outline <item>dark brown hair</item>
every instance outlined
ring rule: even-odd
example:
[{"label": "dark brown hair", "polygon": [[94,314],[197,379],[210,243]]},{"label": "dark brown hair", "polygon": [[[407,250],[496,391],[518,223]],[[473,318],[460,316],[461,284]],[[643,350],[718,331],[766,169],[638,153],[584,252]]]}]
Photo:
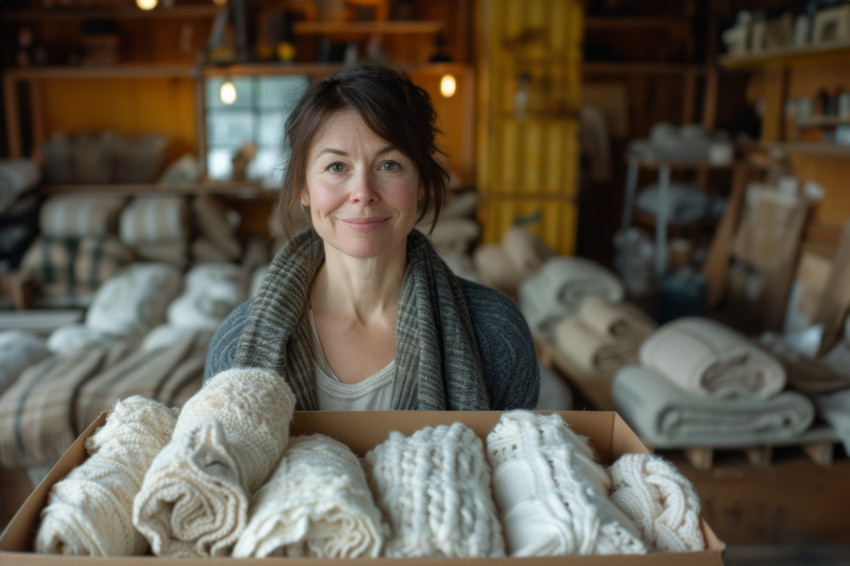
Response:
[{"label": "dark brown hair", "polygon": [[277,207],[277,214],[286,235],[292,237],[288,224],[306,186],[307,159],[314,140],[328,119],[337,112],[344,110],[354,110],[375,135],[392,145],[413,161],[417,168],[423,190],[418,223],[433,209],[432,232],[444,204],[449,174],[434,158],[439,151],[436,145],[436,114],[429,95],[424,89],[414,84],[403,70],[385,65],[359,65],[338,72],[310,86],[299,100],[286,121],[285,144],[289,158]]}]

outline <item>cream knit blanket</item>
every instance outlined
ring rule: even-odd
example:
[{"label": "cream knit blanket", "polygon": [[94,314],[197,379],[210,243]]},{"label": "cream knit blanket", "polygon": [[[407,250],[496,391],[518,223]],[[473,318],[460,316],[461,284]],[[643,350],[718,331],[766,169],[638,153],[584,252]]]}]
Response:
[{"label": "cream knit blanket", "polygon": [[700,526],[700,500],[690,481],[686,478],[668,461],[657,455],[631,453],[620,456],[608,469],[611,480],[611,500],[637,525],[646,541],[658,550],[668,552],[697,552],[705,549],[705,542]]},{"label": "cream knit blanket", "polygon": [[231,369],[213,376],[182,408],[171,440],[153,462],[145,476],[144,483],[134,502],[133,523],[150,542],[154,554],[161,556],[228,556],[247,523],[249,498],[270,476],[287,446],[290,421],[293,415],[295,400],[286,382],[275,373],[256,369]]},{"label": "cream knit blanket", "polygon": [[505,555],[504,541],[490,487],[491,474],[483,450],[483,443],[469,427],[458,421],[448,426],[424,427],[408,437],[397,431],[392,431],[387,439],[366,454],[365,465],[375,498],[390,524],[391,534],[385,549],[385,557],[451,557],[455,558],[500,557]]},{"label": "cream knit blanket", "polygon": [[132,519],[133,498],[140,488],[146,471],[157,454],[170,440],[177,418],[177,410],[143,396],[132,396],[116,402],[104,425],[97,429],[85,442],[89,457],[50,489],[47,505],[43,510],[35,542],[36,552],[41,553],[87,556],[118,556],[144,554],[147,549],[147,541],[133,528]]},{"label": "cream knit blanket", "polygon": [[604,468],[596,462],[595,455],[586,439],[575,434],[558,414],[544,415],[521,410],[504,413],[487,438],[487,455],[493,470],[493,491],[500,513],[510,556],[536,556],[646,553],[647,549],[635,525],[608,499],[610,480]]},{"label": "cream knit blanket", "polygon": [[339,558],[379,557],[388,533],[380,511],[375,504],[360,460],[347,446],[325,435],[315,434],[293,438],[274,474],[256,493],[252,499],[248,525],[234,548],[233,557],[261,557],[272,556]]}]

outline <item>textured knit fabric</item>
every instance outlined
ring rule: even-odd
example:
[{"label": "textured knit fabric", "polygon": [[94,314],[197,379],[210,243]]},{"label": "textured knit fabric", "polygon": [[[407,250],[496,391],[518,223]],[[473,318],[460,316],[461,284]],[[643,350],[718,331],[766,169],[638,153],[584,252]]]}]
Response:
[{"label": "textured knit fabric", "polygon": [[249,522],[233,551],[235,557],[261,557],[272,556],[338,558],[375,558],[380,556],[388,531],[374,499],[359,459],[347,446],[325,435],[315,434],[293,438],[274,474],[256,493],[252,499]]},{"label": "textured knit fabric", "polygon": [[767,399],[736,398],[726,399],[705,398],[688,393],[654,370],[640,366],[625,366],[617,372],[612,383],[612,397],[617,410],[647,445],[659,448],[681,448],[697,446],[726,447],[749,447],[773,443],[796,436],[808,429],[814,419],[815,410],[809,398],[797,392],[788,390]]},{"label": "textured knit fabric", "polygon": [[485,456],[482,442],[469,427],[459,421],[447,426],[425,427],[408,436],[393,430],[387,439],[366,454],[364,461],[375,499],[389,522],[391,533],[384,552],[386,557],[448,557],[455,558],[500,557],[505,555],[504,541],[490,487],[491,473]]},{"label": "textured knit fabric", "polygon": [[[521,408],[533,409],[538,401],[539,375],[534,346],[528,326],[515,304],[504,295],[490,288],[457,277],[471,320],[479,353],[491,409],[502,410]],[[209,350],[205,372],[205,378],[235,366],[236,352],[255,300],[241,304],[225,321],[217,331]],[[310,348],[310,332],[308,324],[301,333],[300,328],[290,340],[300,342],[299,348]],[[301,308],[301,300],[294,301],[291,305],[283,308]],[[445,360],[448,349],[442,348],[441,357]],[[308,361],[306,368],[312,368],[312,361]],[[396,361],[400,360],[397,349]],[[299,404],[297,409],[302,410],[303,406]]]},{"label": "textured knit fabric", "polygon": [[147,541],[134,528],[132,522],[133,498],[141,487],[145,472],[157,454],[170,440],[177,418],[177,410],[156,401],[140,396],[132,396],[115,404],[104,425],[96,430],[85,442],[89,457],[51,488],[38,530],[35,543],[36,552],[43,553],[86,556],[124,556],[144,554],[148,548]]},{"label": "textured knit fabric", "polygon": [[558,414],[543,415],[526,411],[505,412],[487,437],[487,456],[493,469],[493,492],[500,511],[509,553],[513,556],[535,556],[646,553],[647,549],[635,525],[608,499],[610,480],[604,468],[598,463],[587,440],[573,432]]},{"label": "textured knit fabric", "polygon": [[[393,409],[478,410],[490,408],[474,327],[460,283],[432,248],[426,237],[414,230],[407,239],[407,264],[399,300],[396,336],[396,372],[393,391]],[[240,337],[233,363],[236,367],[262,367],[285,376],[296,397],[298,410],[316,410],[317,401],[310,331],[305,305],[311,283],[324,258],[323,242],[311,228],[299,233],[295,239],[296,246],[309,257],[309,261],[288,245],[277,254],[265,276],[262,287],[254,300]],[[532,406],[536,399],[536,384],[531,399]]]},{"label": "textured knit fabric", "polygon": [[700,500],[690,481],[686,478],[668,461],[656,454],[622,454],[608,469],[611,480],[611,500],[638,526],[645,540],[656,549],[665,552],[697,552],[703,550],[706,545],[700,526]]},{"label": "textured knit fabric", "polygon": [[689,393],[698,396],[714,398],[742,397],[747,398],[769,398],[783,389],[786,383],[784,367],[771,355],[741,334],[721,323],[702,317],[683,317],[663,325],[641,344],[639,359],[642,365],[655,370]]},{"label": "textured knit fabric", "polygon": [[159,556],[228,556],[247,523],[249,498],[270,476],[287,446],[289,427],[295,401],[289,388],[280,376],[264,370],[232,369],[215,376],[182,407],[171,441],[156,458],[146,473],[143,485],[134,502],[133,524],[149,540],[153,553]]}]

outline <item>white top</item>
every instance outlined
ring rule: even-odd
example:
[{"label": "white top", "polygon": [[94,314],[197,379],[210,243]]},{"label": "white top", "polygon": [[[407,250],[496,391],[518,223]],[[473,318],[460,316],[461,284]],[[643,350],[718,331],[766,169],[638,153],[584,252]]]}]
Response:
[{"label": "white top", "polygon": [[319,410],[342,410],[347,411],[370,410],[390,410],[392,406],[392,385],[394,374],[394,360],[375,374],[356,384],[350,384],[341,382],[331,369],[323,352],[315,324],[312,309],[308,309],[309,319],[314,346],[314,364],[317,376],[316,381]]}]

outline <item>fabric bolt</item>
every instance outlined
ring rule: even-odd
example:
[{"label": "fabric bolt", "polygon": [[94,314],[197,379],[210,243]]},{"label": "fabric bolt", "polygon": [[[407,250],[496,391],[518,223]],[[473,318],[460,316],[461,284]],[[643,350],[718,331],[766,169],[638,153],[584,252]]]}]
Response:
[{"label": "fabric bolt", "polygon": [[155,556],[186,557],[228,556],[247,524],[249,499],[270,476],[287,446],[295,399],[289,387],[279,375],[261,369],[231,369],[216,375],[183,405],[171,440],[156,458],[146,473],[143,485],[134,502],[133,523],[149,542]]},{"label": "fabric bolt", "polygon": [[[408,238],[407,263],[399,301],[396,335],[396,371],[393,393],[393,409],[482,410],[490,407],[473,326],[460,283],[438,256],[424,235],[414,230]],[[324,258],[323,241],[311,228],[296,235],[294,243],[310,260],[305,259],[287,245],[275,257],[253,302],[234,360],[235,367],[260,366],[285,376],[296,397],[298,410],[316,410],[317,401],[310,332],[305,306],[310,284]]]},{"label": "fabric bolt", "polygon": [[168,346],[153,350],[136,349],[117,363],[88,380],[80,389],[75,402],[74,421],[74,430],[78,434],[103,411],[108,410],[116,400],[138,395],[147,397],[172,405],[171,391],[185,381],[196,380],[202,376],[204,359],[208,342],[204,335],[189,334]]},{"label": "fabric bolt", "polygon": [[75,275],[75,262],[78,240],[45,236],[38,236],[29,246],[23,256],[19,268],[21,272],[40,282],[47,283],[65,283],[73,287]]},{"label": "fabric bolt", "polygon": [[32,332],[20,330],[7,330],[0,332],[0,397],[12,385],[27,368],[40,362],[52,356],[53,352],[49,349],[45,340]]},{"label": "fabric bolt", "polygon": [[707,548],[700,524],[700,500],[691,482],[678,471],[670,462],[659,456],[652,454],[627,453],[620,456],[608,469],[611,480],[611,499],[639,528],[645,541],[657,550],[665,552],[698,552]]},{"label": "fabric bolt", "polygon": [[52,356],[30,367],[22,373],[18,379],[0,398],[0,468],[15,469],[54,464],[76,439],[73,420],[73,406],[78,391],[86,381],[127,355],[128,351],[123,344],[110,348],[91,348],[60,356]]},{"label": "fabric bolt", "polygon": [[0,214],[7,212],[19,198],[39,184],[41,180],[41,175],[39,164],[34,160],[22,158],[14,158],[12,159],[0,159]]},{"label": "fabric bolt", "polygon": [[639,354],[640,363],[644,366],[655,370],[684,390],[694,395],[712,398],[742,397],[760,399],[768,398],[780,392],[786,385],[786,376],[784,368],[775,358],[740,333],[716,321],[700,317],[683,317],[662,325],[642,343]]},{"label": "fabric bolt", "polygon": [[93,287],[97,287],[109,279],[117,275],[120,270],[135,260],[132,250],[115,237],[107,236],[87,236],[79,240],[74,260],[74,279],[75,283]]},{"label": "fabric bolt", "polygon": [[637,363],[639,344],[623,341],[614,340],[609,336],[598,333],[583,317],[576,315],[564,318],[556,324],[554,334],[554,345],[563,355],[572,360],[586,372],[608,375],[612,375],[622,366]]},{"label": "fabric bolt", "polygon": [[146,471],[155,457],[170,440],[177,418],[177,410],[142,396],[132,396],[115,403],[106,420],[86,441],[88,458],[53,486],[48,495],[47,504],[43,509],[35,540],[35,548],[37,553],[82,556],[127,556],[144,554],[148,547],[147,542],[134,528],[132,522],[133,498],[140,488]]},{"label": "fabric bolt", "polygon": [[379,558],[388,534],[388,528],[375,502],[360,460],[347,446],[325,435],[313,434],[292,439],[273,475],[256,493],[252,499],[248,525],[233,550],[233,557],[263,557],[272,556],[338,558]]},{"label": "fabric bolt", "polygon": [[40,211],[39,224],[42,234],[58,238],[80,238],[86,236],[103,236],[115,234],[119,218],[126,204],[126,198],[101,195],[74,195],[58,195],[49,197],[43,204]]},{"label": "fabric bolt", "polygon": [[765,399],[740,397],[724,399],[701,397],[685,391],[654,370],[641,366],[626,366],[617,371],[612,384],[612,396],[616,409],[648,445],[657,448],[681,448],[698,446],[725,447],[749,447],[757,445],[768,445],[780,440],[791,438],[807,430],[814,420],[815,412],[812,402],[805,395],[789,390]]},{"label": "fabric bolt", "polygon": [[178,195],[145,195],[135,197],[123,210],[120,217],[119,230],[119,235],[124,242],[132,246],[177,241],[184,242],[188,240],[190,229],[190,213],[186,198]]},{"label": "fabric bolt", "polygon": [[49,336],[47,340],[47,346],[53,353],[63,355],[90,348],[99,347],[108,348],[113,347],[123,342],[136,343],[141,339],[141,334],[137,331],[124,335],[114,334],[93,329],[83,323],[73,323],[63,325],[55,329]]},{"label": "fabric bolt", "polygon": [[593,330],[614,340],[640,343],[653,333],[657,326],[653,320],[636,306],[630,303],[622,301],[612,302],[598,296],[588,296],[581,303],[578,314]]},{"label": "fabric bolt", "polygon": [[484,452],[483,443],[469,427],[458,421],[449,425],[421,428],[409,436],[393,430],[386,440],[366,453],[364,464],[375,498],[390,526],[390,535],[385,546],[385,557],[448,557],[455,558],[500,557],[505,555],[505,545],[490,487],[491,474]]},{"label": "fabric bolt", "polygon": [[510,296],[515,296],[519,287],[523,280],[523,273],[513,265],[507,253],[500,243],[494,243],[477,246],[472,254],[472,262],[478,280],[483,284],[498,290]]},{"label": "fabric bolt", "polygon": [[585,298],[591,296],[600,296],[611,302],[618,302],[623,298],[624,288],[615,275],[600,265],[588,259],[571,256],[556,256],[543,263],[537,271],[522,282],[518,290],[519,306],[532,330],[548,340],[552,340],[556,324],[562,319],[577,313]]},{"label": "fabric bolt", "polygon": [[544,264],[555,255],[554,251],[539,237],[523,226],[513,226],[503,234],[501,244],[510,262],[522,275],[523,280],[535,272]]},{"label": "fabric bolt", "polygon": [[182,283],[182,274],[170,264],[138,262],[126,267],[114,277],[103,283],[98,289],[86,315],[85,324],[91,329],[118,335],[143,334],[164,320],[166,309],[169,303],[178,296]]},{"label": "fabric bolt", "polygon": [[499,510],[509,554],[513,556],[538,556],[616,554],[643,554],[648,550],[635,525],[609,499],[610,480],[605,469],[599,464],[587,439],[576,434],[558,414],[545,415],[526,411],[510,411],[503,414],[486,438],[486,448],[493,475],[493,493]]}]

